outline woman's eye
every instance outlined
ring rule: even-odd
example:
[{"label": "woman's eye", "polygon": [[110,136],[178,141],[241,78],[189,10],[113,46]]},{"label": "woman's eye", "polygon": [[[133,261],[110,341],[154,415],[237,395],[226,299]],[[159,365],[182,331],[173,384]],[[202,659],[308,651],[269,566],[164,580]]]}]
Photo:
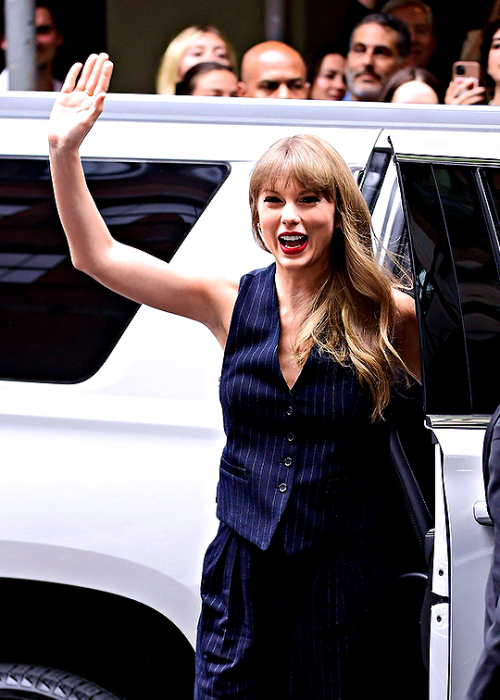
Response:
[{"label": "woman's eye", "polygon": [[277,203],[280,201],[278,197],[272,196],[268,196],[264,198],[264,202],[267,203]]},{"label": "woman's eye", "polygon": [[301,201],[304,203],[308,204],[317,203],[320,201],[320,198],[316,196],[306,196],[308,197],[303,197]]}]

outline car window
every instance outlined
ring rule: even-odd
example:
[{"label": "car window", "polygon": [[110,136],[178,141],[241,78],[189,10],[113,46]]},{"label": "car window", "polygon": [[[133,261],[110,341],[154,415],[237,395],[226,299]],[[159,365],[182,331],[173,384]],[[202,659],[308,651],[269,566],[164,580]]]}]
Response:
[{"label": "car window", "polygon": [[[0,320],[3,341],[0,345],[0,378],[32,381],[79,382],[94,374],[104,362],[136,312],[139,305],[108,290],[72,266],[65,238],[57,215],[47,159],[0,158]],[[198,163],[84,160],[84,169],[89,187],[106,222],[114,237],[169,262],[229,172],[229,166],[224,163]]]},{"label": "car window", "polygon": [[[482,172],[483,180],[483,184],[485,187],[488,200],[491,205],[493,216],[495,223],[495,236],[498,241],[498,233],[500,229],[500,170],[496,169],[484,169]],[[499,247],[494,247],[495,252],[499,250]]]},{"label": "car window", "polygon": [[500,397],[500,375],[493,371],[500,351],[500,294],[499,269],[497,264],[498,228],[491,215],[495,197],[484,184],[498,183],[498,168],[446,163],[422,163],[402,160],[400,164],[413,261],[416,295],[419,314],[426,412],[432,414],[488,414],[494,411]]}]

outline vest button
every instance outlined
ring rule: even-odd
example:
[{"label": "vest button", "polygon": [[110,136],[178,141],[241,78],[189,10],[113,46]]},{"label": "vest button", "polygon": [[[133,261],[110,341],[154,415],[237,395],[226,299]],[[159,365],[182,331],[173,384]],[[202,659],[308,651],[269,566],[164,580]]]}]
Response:
[{"label": "vest button", "polygon": [[290,432],[287,436],[287,440],[292,443],[295,438],[294,433]]},{"label": "vest button", "polygon": [[293,414],[293,405],[292,407],[291,405],[286,408],[286,413],[289,417],[290,416]]},{"label": "vest button", "polygon": [[280,483],[277,488],[281,493],[285,493],[287,491],[287,487],[288,488],[286,483]]},{"label": "vest button", "polygon": [[292,464],[292,458],[290,457],[286,457],[284,460],[284,464],[286,467],[290,467]]}]

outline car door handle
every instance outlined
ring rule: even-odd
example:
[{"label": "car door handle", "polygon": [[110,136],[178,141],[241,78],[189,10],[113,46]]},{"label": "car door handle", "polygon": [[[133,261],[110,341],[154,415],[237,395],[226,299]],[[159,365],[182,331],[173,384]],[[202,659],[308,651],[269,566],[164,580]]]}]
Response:
[{"label": "car door handle", "polygon": [[474,517],[477,523],[484,526],[493,526],[493,523],[488,512],[486,502],[484,501],[479,501],[474,504],[473,509]]}]

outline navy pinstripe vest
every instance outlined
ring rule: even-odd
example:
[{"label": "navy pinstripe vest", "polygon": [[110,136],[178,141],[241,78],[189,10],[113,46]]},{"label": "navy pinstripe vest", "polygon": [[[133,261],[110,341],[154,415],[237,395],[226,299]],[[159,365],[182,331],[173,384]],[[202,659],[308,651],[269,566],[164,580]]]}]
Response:
[{"label": "navy pinstripe vest", "polygon": [[218,493],[218,518],[261,549],[268,547],[279,525],[286,551],[293,552],[309,547],[325,537],[344,537],[349,533],[378,529],[383,525],[385,482],[389,467],[387,430],[384,422],[370,424],[371,398],[368,390],[361,387],[352,369],[344,367],[312,350],[293,388],[289,389],[281,373],[277,353],[280,329],[278,302],[274,281],[275,265],[243,276],[233,314],[223,362],[220,391],[227,442],[222,455]]}]

